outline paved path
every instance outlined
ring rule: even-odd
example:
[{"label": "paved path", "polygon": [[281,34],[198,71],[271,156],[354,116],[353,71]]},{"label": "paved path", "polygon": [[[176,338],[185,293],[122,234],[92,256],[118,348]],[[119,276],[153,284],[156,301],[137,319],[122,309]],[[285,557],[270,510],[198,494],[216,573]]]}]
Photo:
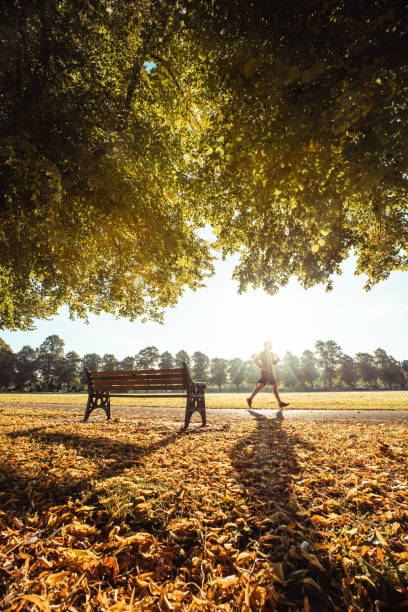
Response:
[{"label": "paved path", "polygon": [[[339,410],[285,410],[281,413],[284,420],[291,420],[313,422],[350,422],[373,423],[408,423],[408,410]],[[126,407],[112,405],[112,418],[117,416],[124,420],[146,416],[161,419],[165,422],[180,423],[184,422],[184,408],[136,407],[132,406]],[[234,421],[248,421],[265,418],[272,419],[279,417],[279,411],[270,409],[259,410],[237,409],[219,409],[207,408],[207,420],[208,424],[215,422],[219,424]],[[83,406],[52,404],[41,404],[27,403],[23,405],[35,409],[46,409],[57,412],[68,409],[75,415],[75,419],[81,420],[84,410]],[[94,419],[104,418],[104,411],[98,410],[91,415],[89,423]],[[196,413],[193,418],[193,422],[200,422],[200,416]],[[8,406],[22,407],[22,404],[9,402]]]},{"label": "paved path", "polygon": [[[311,421],[331,421],[335,422],[354,421],[369,423],[403,422],[408,424],[408,411],[384,410],[285,410],[281,414],[284,420]],[[248,421],[265,418],[272,419],[280,417],[279,411],[267,409],[263,410],[231,409],[210,409],[207,409],[207,420],[209,424],[214,420],[218,422],[241,421]],[[160,416],[168,419],[171,414],[174,418],[182,420],[184,413],[184,409],[171,409],[147,407],[143,408],[123,408],[127,414],[131,413],[138,416]],[[199,415],[195,415],[195,419],[200,419]],[[117,409],[113,408],[113,414]]]}]

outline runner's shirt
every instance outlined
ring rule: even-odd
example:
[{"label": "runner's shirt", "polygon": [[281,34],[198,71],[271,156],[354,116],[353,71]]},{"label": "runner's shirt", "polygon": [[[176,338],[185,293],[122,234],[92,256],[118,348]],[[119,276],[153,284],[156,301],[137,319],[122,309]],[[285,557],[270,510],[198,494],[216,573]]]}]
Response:
[{"label": "runner's shirt", "polygon": [[267,374],[268,378],[270,376],[275,377],[274,368],[275,361],[277,361],[277,356],[269,350],[264,350],[256,357],[261,361],[262,367],[262,372]]}]

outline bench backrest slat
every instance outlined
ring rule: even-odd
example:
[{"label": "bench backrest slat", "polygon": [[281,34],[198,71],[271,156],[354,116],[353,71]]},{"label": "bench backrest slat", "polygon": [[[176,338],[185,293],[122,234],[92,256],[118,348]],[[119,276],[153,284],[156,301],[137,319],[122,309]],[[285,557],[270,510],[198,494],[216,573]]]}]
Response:
[{"label": "bench backrest slat", "polygon": [[189,382],[188,368],[176,368],[178,369],[156,370],[122,371],[92,372],[88,372],[88,378],[91,389],[98,391],[119,391],[144,390],[148,391],[169,390],[187,390]]},{"label": "bench backrest slat", "polygon": [[120,392],[133,391],[158,391],[162,391],[169,390],[167,391],[185,390],[184,385],[175,385],[171,387],[161,386],[154,387],[142,385],[138,386],[130,385],[116,386],[114,387],[106,385],[99,385],[95,386],[94,391],[111,391],[112,393],[122,391]]},{"label": "bench backrest slat", "polygon": [[129,381],[152,382],[172,382],[183,381],[183,376],[172,376],[169,375],[165,376],[109,376],[105,377],[99,376],[95,379],[92,375],[91,378],[95,383],[102,382],[125,382]]},{"label": "bench backrest slat", "polygon": [[159,377],[137,376],[132,377],[128,376],[126,377],[112,377],[104,378],[100,377],[96,378],[91,377],[91,380],[97,384],[101,382],[109,383],[122,382],[124,383],[129,382],[138,382],[142,383],[149,382],[153,383],[170,382],[183,382],[183,376],[172,377],[168,376],[164,377]]},{"label": "bench backrest slat", "polygon": [[175,373],[183,373],[183,368],[172,368],[174,369],[152,370],[142,370],[124,371],[120,370],[114,371],[106,371],[90,372],[91,375],[97,377],[102,377],[108,375],[130,375],[139,374],[160,375],[166,373],[170,374]]}]

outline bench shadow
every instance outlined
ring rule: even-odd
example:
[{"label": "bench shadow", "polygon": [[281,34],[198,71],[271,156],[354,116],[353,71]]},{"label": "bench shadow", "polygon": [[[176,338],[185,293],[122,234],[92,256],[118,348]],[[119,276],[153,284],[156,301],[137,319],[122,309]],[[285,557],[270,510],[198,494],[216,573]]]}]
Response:
[{"label": "bench shadow", "polygon": [[[90,436],[80,433],[66,433],[50,431],[44,426],[5,434],[17,443],[27,437],[36,442],[40,448],[45,445],[44,454],[44,471],[35,475],[20,465],[18,469],[9,461],[0,461],[0,490],[7,492],[7,496],[0,497],[0,510],[11,511],[14,516],[24,516],[30,508],[40,507],[42,512],[47,512],[49,507],[65,503],[69,500],[81,497],[83,493],[91,492],[96,481],[121,475],[126,469],[143,464],[151,454],[175,442],[179,436],[179,431],[174,431],[145,446],[134,442],[123,442],[104,436]],[[91,460],[97,468],[88,475],[69,476],[69,472],[64,474],[62,478],[53,478],[46,467],[52,467],[54,452],[62,445],[65,450],[74,450],[78,455]],[[191,435],[198,435],[202,429],[191,429]],[[45,483],[52,477],[51,487]]]}]

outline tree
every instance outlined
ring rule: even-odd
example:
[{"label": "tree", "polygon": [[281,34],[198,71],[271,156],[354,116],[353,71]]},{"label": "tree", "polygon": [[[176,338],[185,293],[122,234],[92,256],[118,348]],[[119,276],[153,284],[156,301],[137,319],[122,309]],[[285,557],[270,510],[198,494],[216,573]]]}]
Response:
[{"label": "tree", "polygon": [[135,362],[136,368],[142,370],[146,370],[153,369],[157,362],[159,358],[159,352],[157,348],[153,346],[149,346],[141,350],[135,357]]},{"label": "tree", "polygon": [[291,352],[287,352],[284,357],[280,365],[279,371],[280,373],[279,377],[282,377],[285,386],[290,388],[294,390],[300,378],[300,361],[298,357],[294,355]]},{"label": "tree", "polygon": [[368,289],[395,269],[408,269],[406,106],[408,34],[405,5],[397,0],[325,3],[317,9],[311,2],[219,0],[189,0],[135,3],[118,0],[106,6],[98,0],[89,0],[84,11],[77,2],[5,3],[0,35],[2,50],[0,64],[2,136],[1,140],[0,327],[28,329],[35,319],[55,313],[61,304],[69,304],[73,317],[104,310],[122,316],[160,318],[162,309],[175,303],[186,286],[196,290],[212,270],[210,247],[195,231],[205,223],[211,224],[217,236],[215,246],[223,255],[240,253],[240,261],[235,271],[241,292],[252,283],[273,294],[294,275],[306,287],[322,282],[330,289],[333,277],[351,251],[357,253],[357,271],[366,273]]},{"label": "tree", "polygon": [[36,318],[55,314],[62,304],[68,304],[72,315],[83,317],[89,311],[97,313],[103,310],[133,319],[142,315],[160,320],[162,308],[175,303],[185,287],[198,288],[212,268],[209,246],[194,232],[202,218],[189,185],[193,175],[199,131],[193,128],[192,109],[200,95],[198,78],[194,77],[186,44],[179,36],[184,20],[182,8],[168,1],[159,4],[151,1],[136,4],[118,0],[109,7],[97,0],[89,0],[85,11],[79,2],[5,3],[1,27],[0,82],[2,92],[0,111],[2,124],[0,178],[1,189],[0,222],[0,327],[28,329]]},{"label": "tree", "polygon": [[36,372],[37,366],[36,351],[31,346],[25,345],[19,352],[15,354],[15,383],[18,390],[25,390],[25,387],[33,385],[36,381]]},{"label": "tree", "polygon": [[77,352],[71,351],[67,353],[62,361],[60,371],[60,376],[61,382],[65,383],[67,387],[67,391],[70,391],[75,384],[79,383],[79,379],[81,367],[81,358]]},{"label": "tree", "polygon": [[39,347],[37,355],[37,368],[43,381],[45,390],[50,390],[51,385],[54,386],[58,385],[60,378],[61,367],[64,356],[64,341],[57,335],[52,335],[47,337]]},{"label": "tree", "polygon": [[203,57],[202,71],[207,73],[208,87],[219,95],[220,104],[213,110],[211,126],[204,134],[203,150],[202,185],[210,184],[218,196],[207,201],[208,217],[218,235],[218,246],[225,255],[239,251],[242,257],[235,271],[242,292],[251,284],[273,294],[294,275],[306,288],[321,282],[331,289],[333,274],[340,271],[340,264],[353,250],[357,256],[357,272],[367,274],[367,288],[387,276],[392,269],[408,269],[407,181],[406,110],[408,33],[405,6],[396,0],[373,2],[326,3],[318,7],[307,1],[291,3],[281,0],[272,3],[256,0],[250,3],[227,0],[217,3],[217,11],[210,2],[204,19],[205,31],[197,40]]},{"label": "tree", "polygon": [[177,368],[178,367],[182,367],[184,362],[189,368],[190,366],[190,357],[186,351],[182,350],[180,350],[175,356],[175,360]]},{"label": "tree", "polygon": [[114,371],[119,370],[120,361],[112,354],[104,354],[102,358],[102,360],[101,367],[102,371]]},{"label": "tree", "polygon": [[354,360],[351,356],[345,354],[341,354],[339,361],[339,367],[338,371],[341,382],[342,380],[349,388],[354,388],[359,376],[358,375],[356,364]]},{"label": "tree", "polygon": [[221,390],[222,385],[226,382],[228,377],[227,372],[228,363],[227,359],[221,359],[220,357],[216,357],[213,359],[211,359],[210,372],[210,378],[211,382],[218,386],[218,391],[222,391]]},{"label": "tree", "polygon": [[368,353],[359,352],[355,356],[358,374],[365,383],[369,384],[370,390],[375,383],[378,377],[378,370],[375,361],[374,356]]},{"label": "tree", "polygon": [[378,376],[382,381],[385,386],[390,387],[394,384],[399,384],[401,381],[401,366],[392,356],[388,355],[384,349],[378,348],[374,353],[374,357],[377,369]]},{"label": "tree", "polygon": [[165,351],[160,355],[159,364],[159,368],[162,369],[171,369],[175,367],[175,362],[173,357],[171,353],[167,351]]},{"label": "tree", "polygon": [[134,370],[135,366],[135,358],[131,356],[127,356],[121,361],[119,365],[119,369],[123,371],[129,371]]},{"label": "tree", "polygon": [[309,383],[312,390],[314,389],[314,381],[318,379],[319,373],[317,367],[317,360],[313,352],[309,350],[305,350],[302,354],[300,361],[300,375],[303,380]]},{"label": "tree", "polygon": [[0,337],[0,390],[7,390],[10,385],[14,382],[15,372],[15,358],[10,346],[2,339]]},{"label": "tree", "polygon": [[203,353],[197,350],[192,356],[192,370],[193,376],[195,381],[200,382],[207,382],[209,379],[209,375],[210,359]]},{"label": "tree", "polygon": [[221,391],[221,386],[226,382],[227,378],[227,372],[228,360],[221,358],[215,358],[211,359],[210,372],[210,378],[211,382],[212,382],[218,386],[219,391]]},{"label": "tree", "polygon": [[337,373],[338,366],[342,353],[341,347],[335,342],[331,340],[324,342],[320,340],[316,342],[316,349],[318,353],[318,365],[323,369],[324,385],[332,389],[333,385],[333,381]]},{"label": "tree", "polygon": [[249,386],[253,386],[260,378],[261,374],[260,370],[254,362],[255,355],[253,355],[251,359],[245,362],[245,381]]},{"label": "tree", "polygon": [[402,389],[408,389],[408,360],[403,360],[401,363],[401,385]]},{"label": "tree", "polygon": [[245,377],[245,364],[243,360],[239,358],[235,358],[230,360],[228,366],[228,378],[230,382],[236,386],[238,393],[239,391],[239,385],[244,381]]},{"label": "tree", "polygon": [[82,370],[80,379],[82,384],[87,384],[87,380],[85,370],[87,370],[90,372],[94,372],[99,371],[102,367],[102,359],[99,354],[94,353],[89,354],[85,354],[82,359]]},{"label": "tree", "polygon": [[386,376],[387,383],[391,386],[396,384],[399,386],[403,384],[404,378],[401,368],[401,363],[397,361],[394,357],[390,356],[390,366]]}]

